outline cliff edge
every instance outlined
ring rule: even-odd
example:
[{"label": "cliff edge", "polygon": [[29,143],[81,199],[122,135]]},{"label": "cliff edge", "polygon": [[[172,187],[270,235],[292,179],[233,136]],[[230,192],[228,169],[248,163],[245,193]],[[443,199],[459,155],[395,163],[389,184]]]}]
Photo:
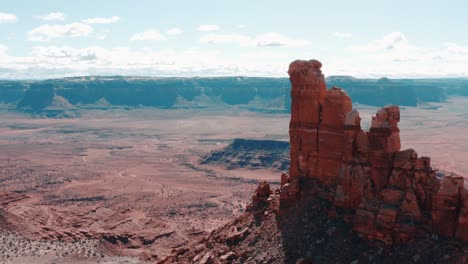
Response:
[{"label": "cliff edge", "polygon": [[468,263],[468,181],[461,176],[436,171],[430,165],[430,157],[419,157],[413,149],[401,150],[398,123],[400,119],[399,106],[388,106],[381,109],[373,116],[370,131],[361,130],[359,112],[353,108],[351,99],[344,90],[334,87],[327,89],[320,62],[315,60],[291,62],[288,72],[292,86],[291,94],[290,149],[290,165],[289,174],[283,173],[281,177],[281,187],[273,192],[267,182],[260,183],[245,214],[217,230],[191,247],[184,247],[174,250],[174,254],[162,263],[383,263]]},{"label": "cliff edge", "polygon": [[290,64],[289,71],[292,87],[292,106],[290,127],[291,161],[289,176],[283,177],[281,189],[281,205],[285,212],[301,200],[306,200],[316,196],[329,200],[336,208],[345,211],[354,226],[354,230],[364,238],[384,241],[386,244],[403,243],[408,242],[420,232],[432,232],[445,237],[454,237],[468,243],[468,181],[461,176],[448,173],[437,173],[430,165],[430,157],[419,157],[413,149],[401,150],[398,123],[400,119],[400,112],[398,106],[388,106],[381,109],[373,116],[370,131],[362,131],[360,124],[359,112],[352,108],[351,98],[342,90],[336,87],[326,90],[324,77],[320,69],[322,64],[314,59],[309,61],[295,61]]}]

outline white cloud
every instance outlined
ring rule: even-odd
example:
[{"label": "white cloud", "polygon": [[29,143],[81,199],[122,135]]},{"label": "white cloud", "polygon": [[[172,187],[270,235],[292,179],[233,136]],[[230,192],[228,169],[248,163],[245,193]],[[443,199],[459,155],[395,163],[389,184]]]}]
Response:
[{"label": "white cloud", "polygon": [[463,54],[468,55],[468,46],[461,46],[455,43],[449,42],[444,43],[444,45],[446,48],[448,52],[456,54]]},{"label": "white cloud", "polygon": [[239,24],[238,23],[237,28],[242,29],[246,27],[244,24]]},{"label": "white cloud", "polygon": [[38,47],[33,47],[31,53],[32,57],[36,58],[40,61],[45,62],[62,64],[67,62],[72,63],[72,62],[87,61],[95,60],[99,57],[97,54],[104,51],[104,49],[97,47],[90,47],[82,49],[64,46],[60,47],[54,46],[48,46],[44,47],[40,46]]},{"label": "white cloud", "polygon": [[[0,78],[53,78],[67,76],[92,75],[114,75],[118,74],[148,76],[214,76],[233,75],[286,77],[287,65],[296,58],[316,58],[322,61],[324,65],[323,70],[326,75],[350,75],[358,77],[384,77],[445,77],[449,76],[468,77],[468,47],[452,42],[444,43],[435,48],[429,48],[414,46],[408,40],[404,45],[400,45],[395,49],[383,49],[379,52],[355,51],[350,51],[338,56],[327,56],[317,57],[317,51],[308,52],[300,49],[246,49],[234,54],[225,52],[217,46],[212,46],[211,49],[197,48],[182,50],[171,49],[155,50],[150,47],[146,48],[139,48],[119,47],[109,48],[94,46],[83,48],[78,48],[66,46],[37,46],[32,48],[29,54],[22,56],[9,55],[8,47],[0,45]],[[216,43],[231,43],[236,44],[246,43],[252,47],[256,46],[256,37],[249,37],[244,35],[224,34],[224,38],[215,38],[211,40]],[[249,38],[247,42],[244,37]]]},{"label": "white cloud", "polygon": [[31,41],[48,41],[54,38],[65,37],[79,37],[86,36],[90,35],[93,31],[92,27],[86,24],[78,23],[70,23],[72,24],[55,25],[51,25],[47,24],[39,26],[28,32],[28,39]]},{"label": "white cloud", "polygon": [[382,37],[362,45],[347,47],[344,55],[330,58],[328,65],[335,65],[331,67],[334,74],[339,74],[352,75],[360,77],[406,77],[410,78],[417,77],[434,77],[461,76],[468,77],[468,48],[454,43],[448,42],[439,47],[431,48],[416,45],[410,42],[403,32],[392,32]]},{"label": "white cloud", "polygon": [[277,33],[268,33],[266,34],[262,34],[252,37],[246,35],[240,34],[208,34],[200,38],[200,43],[211,44],[238,44],[241,46],[274,47],[283,46],[304,46],[310,44],[308,41],[300,39],[295,39],[289,38],[281,34]]},{"label": "white cloud", "polygon": [[133,41],[138,41],[157,40],[166,40],[166,37],[161,33],[155,29],[149,29],[143,32],[137,33],[132,36],[130,40]]},{"label": "white cloud", "polygon": [[348,32],[334,32],[333,35],[334,37],[346,39],[347,38],[351,38],[353,36],[352,33]]},{"label": "white cloud", "polygon": [[66,16],[66,15],[60,12],[51,12],[51,13],[44,15],[35,16],[35,18],[37,18],[46,21],[64,21]]},{"label": "white cloud", "polygon": [[13,14],[9,13],[6,13],[0,12],[0,24],[3,23],[8,23],[17,22],[18,20],[17,16]]},{"label": "white cloud", "polygon": [[[3,61],[7,61],[9,58],[8,53],[7,55],[8,47],[5,45],[0,44],[0,62]],[[0,68],[1,71],[1,66]],[[1,75],[0,77],[1,79]],[[1,62],[0,64],[1,65]]]},{"label": "white cloud", "polygon": [[264,34],[256,36],[254,40],[256,46],[265,47],[287,46],[305,46],[311,44],[308,41],[300,39],[295,39],[289,38],[281,34],[277,33],[266,33],[268,34]]},{"label": "white cloud", "polygon": [[232,44],[230,43],[238,44],[242,46],[248,45],[251,41],[252,39],[249,37],[244,35],[238,34],[208,34],[206,35],[205,35],[200,38],[200,42],[206,44]]},{"label": "white cloud", "polygon": [[0,44],[0,59],[2,56],[6,56],[6,52],[8,51],[8,47],[5,45]]},{"label": "white cloud", "polygon": [[401,32],[392,32],[379,39],[372,41],[365,45],[361,45],[349,47],[348,50],[353,51],[361,51],[374,52],[387,51],[396,50],[401,48],[405,48],[408,42],[406,36]]},{"label": "white cloud", "polygon": [[288,54],[284,57],[271,56],[271,54],[254,61],[246,61],[249,56],[260,56],[260,53],[231,57],[225,57],[221,51],[214,49],[210,50],[190,49],[177,51],[173,49],[154,50],[150,48],[142,49],[135,49],[124,47],[109,48],[97,47],[77,48],[65,46],[39,46],[33,47],[29,56],[17,57],[5,55],[0,61],[0,78],[53,78],[67,76],[90,75],[112,75],[116,74],[152,76],[214,76],[237,75],[272,76],[285,75],[287,65],[293,58]]},{"label": "white cloud", "polygon": [[166,32],[167,35],[179,35],[183,34],[183,30],[179,28],[175,27],[173,28],[171,28],[168,30]]},{"label": "white cloud", "polygon": [[110,24],[118,22],[120,19],[121,18],[117,16],[113,16],[111,17],[106,17],[108,18],[103,17],[99,17],[84,19],[83,22],[89,24]]},{"label": "white cloud", "polygon": [[243,52],[239,54],[239,57],[248,61],[260,61],[270,63],[272,58],[274,60],[279,59],[287,61],[287,60],[291,59],[291,55],[286,52],[282,52],[274,51],[270,49],[264,49],[266,50],[258,51],[253,51]]},{"label": "white cloud", "polygon": [[197,27],[197,31],[202,31],[206,32],[211,31],[217,31],[221,29],[218,25],[210,24],[204,24],[206,25],[201,25]]}]

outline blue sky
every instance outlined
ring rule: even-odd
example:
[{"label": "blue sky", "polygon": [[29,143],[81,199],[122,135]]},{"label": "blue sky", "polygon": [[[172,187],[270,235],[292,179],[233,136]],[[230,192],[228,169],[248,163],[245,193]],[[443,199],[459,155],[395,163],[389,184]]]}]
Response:
[{"label": "blue sky", "polygon": [[206,76],[237,75],[285,77],[289,62],[295,59],[319,59],[324,65],[325,75],[351,75],[359,77],[468,77],[468,21],[466,1],[374,1],[246,1],[242,0],[234,1],[126,1],[83,0],[77,1],[53,0],[0,0],[0,78],[46,78],[82,75],[113,74],[159,76]]}]

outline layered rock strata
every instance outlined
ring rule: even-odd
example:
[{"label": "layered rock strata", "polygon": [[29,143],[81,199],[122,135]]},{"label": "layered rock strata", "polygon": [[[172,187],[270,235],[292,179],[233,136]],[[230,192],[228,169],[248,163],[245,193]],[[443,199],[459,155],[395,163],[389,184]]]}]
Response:
[{"label": "layered rock strata", "polygon": [[468,181],[461,176],[436,172],[430,165],[430,157],[419,157],[413,149],[401,150],[398,123],[400,119],[400,112],[398,106],[388,106],[380,109],[372,119],[370,131],[362,131],[360,124],[361,119],[357,110],[353,110],[351,98],[342,89],[334,87],[327,90],[320,62],[315,60],[305,61],[299,60],[291,63],[288,72],[292,86],[291,95],[292,99],[290,129],[290,172],[281,176],[280,205],[282,214],[314,196],[329,200],[335,207],[345,212],[346,219],[352,221],[355,231],[364,238],[383,241],[388,244],[403,243],[409,241],[421,232],[433,232],[445,237],[452,237],[468,242]]}]

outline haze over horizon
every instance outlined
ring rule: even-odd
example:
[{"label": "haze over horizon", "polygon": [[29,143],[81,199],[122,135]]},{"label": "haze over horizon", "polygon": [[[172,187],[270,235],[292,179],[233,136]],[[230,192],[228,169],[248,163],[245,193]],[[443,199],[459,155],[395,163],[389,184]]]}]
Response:
[{"label": "haze over horizon", "polygon": [[180,76],[255,76],[286,77],[287,64],[296,59],[318,59],[326,64],[323,69],[326,75],[349,75],[357,77],[390,77],[394,78],[447,77],[468,77],[468,35],[464,34],[468,19],[465,15],[468,5],[462,1],[429,3],[425,1],[394,1],[386,3],[376,3],[368,0],[355,3],[340,1],[235,1],[230,2],[202,1],[119,1],[115,2],[86,0],[78,2],[7,0],[0,4],[0,79],[41,79],[72,76],[99,75]]}]

